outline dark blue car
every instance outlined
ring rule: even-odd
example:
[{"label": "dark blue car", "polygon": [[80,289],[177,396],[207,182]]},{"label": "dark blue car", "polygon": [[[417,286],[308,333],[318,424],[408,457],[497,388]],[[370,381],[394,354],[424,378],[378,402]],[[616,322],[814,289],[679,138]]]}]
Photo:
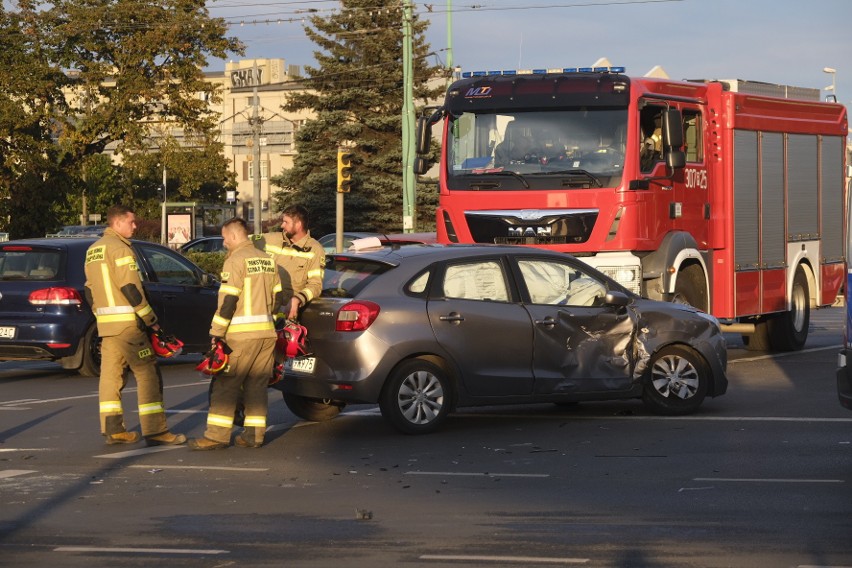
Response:
[{"label": "dark blue car", "polygon": [[[66,368],[87,376],[98,375],[100,362],[98,337],[94,317],[84,295],[84,260],[86,251],[96,238],[44,238],[0,243],[0,360],[33,360],[56,361]],[[216,306],[219,283],[214,276],[207,274],[185,257],[163,246],[148,242],[134,241],[133,246],[139,261],[140,273],[148,299],[158,316],[163,329],[185,342],[184,352],[203,352],[209,349],[209,325]]]}]

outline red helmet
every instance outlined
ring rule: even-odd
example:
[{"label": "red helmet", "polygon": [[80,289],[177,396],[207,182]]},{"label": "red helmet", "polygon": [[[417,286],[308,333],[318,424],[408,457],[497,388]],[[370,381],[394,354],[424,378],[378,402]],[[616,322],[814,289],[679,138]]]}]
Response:
[{"label": "red helmet", "polygon": [[161,328],[155,331],[151,331],[150,339],[153,350],[157,356],[167,358],[179,355],[182,351],[184,343],[172,335],[166,333]]},{"label": "red helmet", "polygon": [[281,329],[277,331],[276,350],[289,358],[307,354],[306,344],[307,334],[307,329],[303,326],[292,320],[288,320],[287,324]]},{"label": "red helmet", "polygon": [[206,355],[195,369],[205,375],[212,376],[220,373],[227,368],[229,360],[229,355],[230,350],[223,341],[217,340],[214,347]]},{"label": "red helmet", "polygon": [[285,366],[283,362],[274,362],[273,368],[271,376],[268,382],[268,387],[276,384],[282,380],[284,376],[284,368]]}]

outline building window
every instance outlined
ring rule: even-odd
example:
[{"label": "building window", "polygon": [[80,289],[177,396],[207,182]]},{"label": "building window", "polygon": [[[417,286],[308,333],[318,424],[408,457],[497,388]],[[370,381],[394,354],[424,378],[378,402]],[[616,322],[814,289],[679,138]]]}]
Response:
[{"label": "building window", "polygon": [[[249,180],[254,180],[254,161],[246,161],[244,170],[245,174],[244,179]],[[260,160],[260,170],[261,180],[267,180],[269,173],[269,160]]]}]

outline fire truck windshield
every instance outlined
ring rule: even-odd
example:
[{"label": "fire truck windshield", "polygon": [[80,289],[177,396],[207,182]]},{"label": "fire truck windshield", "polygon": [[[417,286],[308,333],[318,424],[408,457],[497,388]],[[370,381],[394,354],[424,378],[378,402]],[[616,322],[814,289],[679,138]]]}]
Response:
[{"label": "fire truck windshield", "polygon": [[[588,107],[564,110],[493,112],[466,112],[450,120],[448,140],[448,189],[455,190],[492,188],[497,189],[543,189],[553,186],[555,177],[570,179],[569,183],[559,183],[560,187],[612,187],[620,183],[625,159],[628,114],[626,108],[603,108]],[[489,185],[487,177],[496,180]],[[511,172],[509,176],[499,175]]]}]

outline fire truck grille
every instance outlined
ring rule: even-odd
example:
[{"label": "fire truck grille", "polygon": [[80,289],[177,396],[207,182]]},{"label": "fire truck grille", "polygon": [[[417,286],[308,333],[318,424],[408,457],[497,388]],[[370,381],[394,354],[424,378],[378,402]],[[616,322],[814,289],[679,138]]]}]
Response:
[{"label": "fire truck grille", "polygon": [[485,243],[525,245],[544,245],[577,244],[586,242],[590,236],[598,216],[598,210],[564,210],[556,212],[549,210],[541,210],[540,212],[518,211],[475,211],[466,213],[466,218],[474,243]]}]

